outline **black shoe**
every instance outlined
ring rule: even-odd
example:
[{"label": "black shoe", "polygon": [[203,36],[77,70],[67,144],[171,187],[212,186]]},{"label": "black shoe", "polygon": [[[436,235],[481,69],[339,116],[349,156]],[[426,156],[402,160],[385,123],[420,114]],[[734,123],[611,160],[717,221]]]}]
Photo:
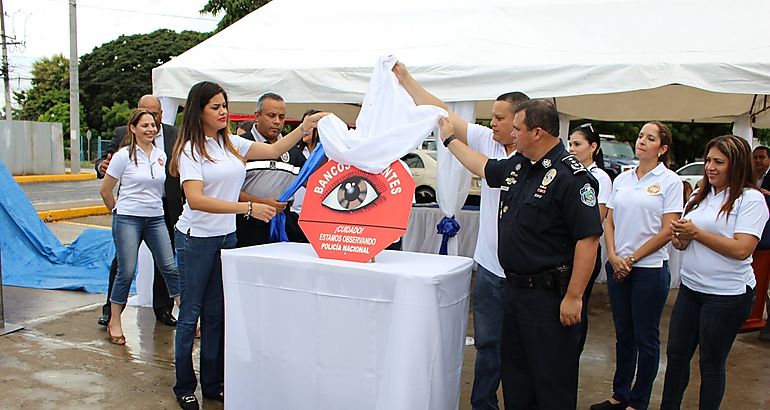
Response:
[{"label": "black shoe", "polygon": [[210,395],[204,395],[203,397],[206,399],[215,400],[224,403],[224,392],[220,392],[219,394],[208,396]]},{"label": "black shoe", "polygon": [[103,315],[99,317],[98,322],[97,320],[98,325],[106,327],[107,326],[108,326],[110,320],[110,316],[108,315]]},{"label": "black shoe", "polygon": [[182,395],[176,398],[181,408],[185,410],[199,410],[199,404],[197,399],[195,395],[191,394],[187,395]]},{"label": "black shoe", "polygon": [[177,325],[177,321],[174,317],[170,311],[165,311],[159,315],[156,315],[156,320],[159,322],[172,327]]},{"label": "black shoe", "polygon": [[592,410],[625,410],[628,404],[621,402],[616,404],[612,403],[608,400],[606,400],[603,402],[591,405],[590,408]]}]

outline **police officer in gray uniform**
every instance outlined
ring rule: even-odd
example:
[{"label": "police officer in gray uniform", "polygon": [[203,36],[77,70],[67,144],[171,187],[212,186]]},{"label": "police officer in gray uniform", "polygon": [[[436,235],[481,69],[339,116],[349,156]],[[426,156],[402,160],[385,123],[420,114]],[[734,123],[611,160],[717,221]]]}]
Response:
[{"label": "police officer in gray uniform", "polygon": [[598,183],[576,158],[568,154],[558,137],[559,123],[557,111],[549,101],[531,100],[516,106],[512,133],[517,140],[518,154],[506,160],[490,160],[453,138],[451,123],[442,119],[441,137],[448,148],[470,171],[484,178],[490,186],[501,188],[498,227],[499,240],[498,257],[506,275],[506,307],[503,329],[502,354],[502,377],[506,409],[575,409],[577,402],[580,328],[583,294],[594,267],[599,238],[602,230],[596,199]]}]

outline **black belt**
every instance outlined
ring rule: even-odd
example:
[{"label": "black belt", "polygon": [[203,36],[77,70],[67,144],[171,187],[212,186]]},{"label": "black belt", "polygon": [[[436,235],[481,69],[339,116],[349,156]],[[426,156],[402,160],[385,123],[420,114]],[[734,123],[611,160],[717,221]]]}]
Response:
[{"label": "black belt", "polygon": [[572,266],[568,265],[561,266],[545,270],[541,272],[533,274],[520,274],[508,271],[505,272],[506,278],[510,285],[515,288],[528,289],[557,289],[561,295],[565,294],[571,275]]},{"label": "black belt", "polygon": [[534,289],[554,289],[556,286],[556,281],[553,272],[546,272],[530,275],[522,275],[510,272],[506,272],[506,277],[509,283],[515,288]]}]

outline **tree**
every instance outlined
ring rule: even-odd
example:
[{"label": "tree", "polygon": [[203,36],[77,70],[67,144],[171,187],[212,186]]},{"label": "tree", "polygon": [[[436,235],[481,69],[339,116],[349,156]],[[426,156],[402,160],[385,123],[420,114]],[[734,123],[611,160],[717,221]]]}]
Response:
[{"label": "tree", "polygon": [[200,11],[201,14],[209,13],[215,16],[223,12],[224,14],[217,27],[216,33],[220,31],[262,6],[270,2],[270,0],[209,0],[205,6]]},{"label": "tree", "polygon": [[21,120],[35,121],[59,103],[69,104],[69,63],[68,59],[59,54],[49,58],[43,58],[34,62],[32,69],[31,89],[13,93],[20,108],[14,112],[14,117]]},{"label": "tree", "polygon": [[[65,142],[69,142],[70,128],[70,106],[69,102],[59,102],[35,119],[36,121],[49,122],[57,122],[62,124]],[[80,125],[80,134],[84,136],[88,129],[87,124],[81,120]],[[84,119],[85,115],[82,104],[80,107],[80,117]]]},{"label": "tree", "polygon": [[[130,115],[131,109],[127,101],[119,102],[115,102],[111,107],[101,107],[103,123],[107,130],[112,130],[120,126],[126,126]],[[109,134],[102,134],[104,135],[110,135]]]},{"label": "tree", "polygon": [[210,34],[191,31],[175,32],[171,30],[163,29],[147,34],[121,36],[96,48],[91,52],[82,56],[80,64],[80,83],[83,94],[82,100],[86,108],[86,119],[93,128],[102,133],[110,132],[111,128],[102,120],[102,107],[112,107],[114,103],[126,101],[133,107],[142,95],[152,93],[152,69],[170,60],[206,39]]}]

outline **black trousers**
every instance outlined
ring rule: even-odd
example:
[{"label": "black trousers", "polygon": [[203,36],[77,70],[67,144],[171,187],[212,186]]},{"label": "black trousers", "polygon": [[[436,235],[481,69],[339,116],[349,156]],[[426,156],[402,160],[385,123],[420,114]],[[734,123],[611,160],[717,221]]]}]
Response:
[{"label": "black trousers", "polygon": [[584,291],[582,315],[580,327],[581,327],[581,337],[579,347],[580,353],[584,350],[588,329],[588,310],[591,293],[602,266],[601,255],[601,246],[598,246],[597,253],[594,269]]},{"label": "black trousers", "polygon": [[[153,307],[156,317],[158,317],[165,312],[169,312],[173,309],[174,303],[173,299],[169,297],[168,289],[164,279],[158,268],[156,263],[154,267],[153,292]],[[103,306],[102,313],[105,316],[110,316],[110,297],[117,272],[117,256],[115,256],[110,267],[109,278],[109,282],[106,302]],[[168,216],[167,201],[163,197],[163,205],[165,222],[167,227],[172,245],[172,249],[174,249],[174,237],[173,232],[175,221],[171,221]]]},{"label": "black trousers", "polygon": [[505,284],[505,307],[501,353],[503,390],[506,410],[521,409],[549,409],[559,410],[576,408],[578,381],[580,326],[562,327],[559,318],[561,299],[555,289],[521,289],[512,287],[509,282]]},{"label": "black trousers", "polygon": [[[237,248],[266,244],[271,243],[270,238],[270,224],[253,218],[247,220],[241,215],[237,215],[236,221]],[[286,218],[285,229],[289,242],[309,243],[299,225],[299,215],[290,211],[288,207],[284,211]]]}]

